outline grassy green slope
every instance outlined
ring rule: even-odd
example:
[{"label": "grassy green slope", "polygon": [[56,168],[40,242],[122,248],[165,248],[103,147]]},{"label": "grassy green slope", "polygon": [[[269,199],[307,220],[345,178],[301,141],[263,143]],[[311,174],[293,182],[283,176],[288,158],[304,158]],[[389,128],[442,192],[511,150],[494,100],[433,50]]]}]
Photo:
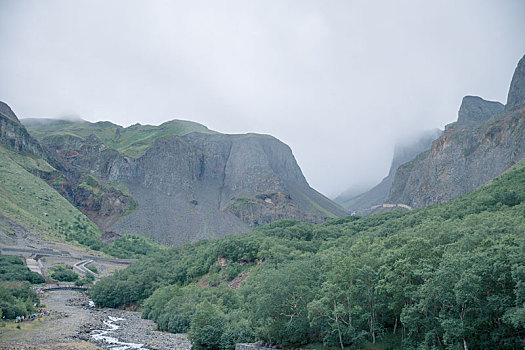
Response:
[{"label": "grassy green slope", "polygon": [[[317,225],[288,220],[265,225],[246,234],[230,236],[218,240],[202,241],[152,256],[98,283],[92,291],[93,300],[102,305],[111,306],[142,304],[145,317],[155,320],[160,328],[174,332],[189,332],[194,342],[206,341],[200,346],[231,348],[234,343],[260,339],[283,346],[296,346],[308,343],[320,343],[337,349],[342,345],[377,349],[394,348],[415,349],[462,348],[465,342],[472,348],[490,348],[509,349],[522,348],[525,335],[525,207],[525,161],[486,186],[450,202],[408,212],[394,212],[366,217],[348,217]],[[216,323],[216,335],[210,336],[200,322],[203,318]],[[230,288],[236,279],[245,279],[237,291]]]},{"label": "grassy green slope", "polygon": [[[101,235],[97,227],[82,213],[44,181],[28,172],[25,168],[33,168],[42,171],[51,172],[55,170],[42,159],[36,159],[10,152],[0,147],[0,213],[6,218],[21,226],[33,229],[55,239],[63,239],[68,235],[72,235],[81,240],[83,236],[98,239]],[[11,231],[6,223],[2,223],[4,230]]]},{"label": "grassy green slope", "polygon": [[43,120],[27,119],[22,121],[32,136],[40,140],[59,137],[66,135],[72,136],[84,139],[92,135],[96,135],[106,146],[114,149],[130,157],[139,157],[157,139],[165,136],[172,135],[182,136],[193,132],[197,132],[211,134],[215,132],[200,124],[194,122],[181,120],[175,120],[166,122],[158,126],[136,124],[126,128],[117,125],[110,122],[101,122],[93,123],[81,120],[77,121],[53,120]]},{"label": "grassy green slope", "polygon": [[135,258],[149,253],[162,251],[166,248],[146,237],[131,235],[126,235],[109,244],[100,241],[101,234],[97,226],[67,200],[40,178],[30,173],[36,171],[57,174],[56,170],[41,158],[21,155],[0,147],[0,214],[4,219],[0,221],[0,230],[10,235],[14,235],[13,224],[43,235],[50,240],[81,243],[80,244],[120,258]]}]

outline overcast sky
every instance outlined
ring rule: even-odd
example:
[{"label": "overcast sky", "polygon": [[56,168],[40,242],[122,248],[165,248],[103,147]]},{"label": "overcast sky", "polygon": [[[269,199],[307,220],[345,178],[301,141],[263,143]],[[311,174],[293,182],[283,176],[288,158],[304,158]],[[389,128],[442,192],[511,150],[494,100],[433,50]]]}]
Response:
[{"label": "overcast sky", "polygon": [[258,132],[274,135],[290,146],[311,186],[331,197],[353,186],[373,185],[387,174],[396,141],[426,129],[439,128],[455,120],[462,97],[467,94],[504,102],[515,65],[525,53],[525,0],[469,1],[304,1],[241,0],[237,1],[54,1],[0,0],[0,99],[10,105],[20,118],[77,115],[89,121],[108,120],[126,126],[136,123],[157,124],[176,118],[196,121],[218,131],[228,133]]}]

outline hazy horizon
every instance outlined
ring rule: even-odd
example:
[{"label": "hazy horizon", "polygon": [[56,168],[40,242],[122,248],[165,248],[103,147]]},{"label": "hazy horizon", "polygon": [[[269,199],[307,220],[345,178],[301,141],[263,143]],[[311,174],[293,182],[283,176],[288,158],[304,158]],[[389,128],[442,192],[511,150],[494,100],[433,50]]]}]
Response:
[{"label": "hazy horizon", "polygon": [[352,187],[371,187],[387,175],[396,142],[430,129],[440,128],[456,119],[462,96],[473,95],[505,103],[512,74],[518,61],[525,53],[525,3],[521,1],[477,1],[426,3],[415,1],[388,2],[306,1],[200,1],[188,3],[176,1],[75,1],[5,1],[0,2],[0,38],[4,49],[0,59],[0,99],[11,106],[19,118],[76,116],[89,121],[107,120],[125,127],[136,123],[157,125],[172,119],[191,120],[223,133],[261,133],[273,135],[290,146],[310,185],[331,198]]}]

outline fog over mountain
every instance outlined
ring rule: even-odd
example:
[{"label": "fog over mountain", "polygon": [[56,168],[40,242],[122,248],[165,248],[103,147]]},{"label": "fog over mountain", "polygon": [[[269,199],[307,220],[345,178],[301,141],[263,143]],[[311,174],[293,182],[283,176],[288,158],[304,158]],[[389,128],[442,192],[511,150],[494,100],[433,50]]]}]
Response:
[{"label": "fog over mountain", "polygon": [[310,185],[332,198],[348,188],[372,186],[387,175],[396,142],[424,130],[439,128],[455,120],[463,96],[469,94],[504,103],[515,65],[525,50],[525,2],[517,0],[491,1],[441,1],[432,3],[417,1],[185,1],[27,1],[1,0],[0,5],[0,40],[2,47],[0,58],[0,100],[7,102],[20,118],[77,116],[90,121],[109,120],[122,125],[157,124],[176,118],[196,121],[214,130],[226,133],[254,132],[271,134],[290,146]]}]

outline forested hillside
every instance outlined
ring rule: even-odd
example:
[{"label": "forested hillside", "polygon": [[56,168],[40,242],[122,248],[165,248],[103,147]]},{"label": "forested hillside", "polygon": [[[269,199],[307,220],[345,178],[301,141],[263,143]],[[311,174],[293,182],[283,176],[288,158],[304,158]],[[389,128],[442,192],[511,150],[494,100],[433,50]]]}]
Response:
[{"label": "forested hillside", "polygon": [[364,218],[349,217],[318,225],[288,220],[262,226],[248,233],[230,236],[217,240],[206,240],[150,256],[97,283],[92,291],[93,301],[103,306],[143,305],[143,316],[154,320],[160,329],[176,332],[188,332],[196,348],[229,349],[237,342],[261,340],[280,346],[301,346],[320,343],[334,347],[357,347],[372,343],[379,348],[428,349],[512,349],[523,348],[525,339],[525,161],[484,187],[450,202],[408,212],[393,212]]}]

